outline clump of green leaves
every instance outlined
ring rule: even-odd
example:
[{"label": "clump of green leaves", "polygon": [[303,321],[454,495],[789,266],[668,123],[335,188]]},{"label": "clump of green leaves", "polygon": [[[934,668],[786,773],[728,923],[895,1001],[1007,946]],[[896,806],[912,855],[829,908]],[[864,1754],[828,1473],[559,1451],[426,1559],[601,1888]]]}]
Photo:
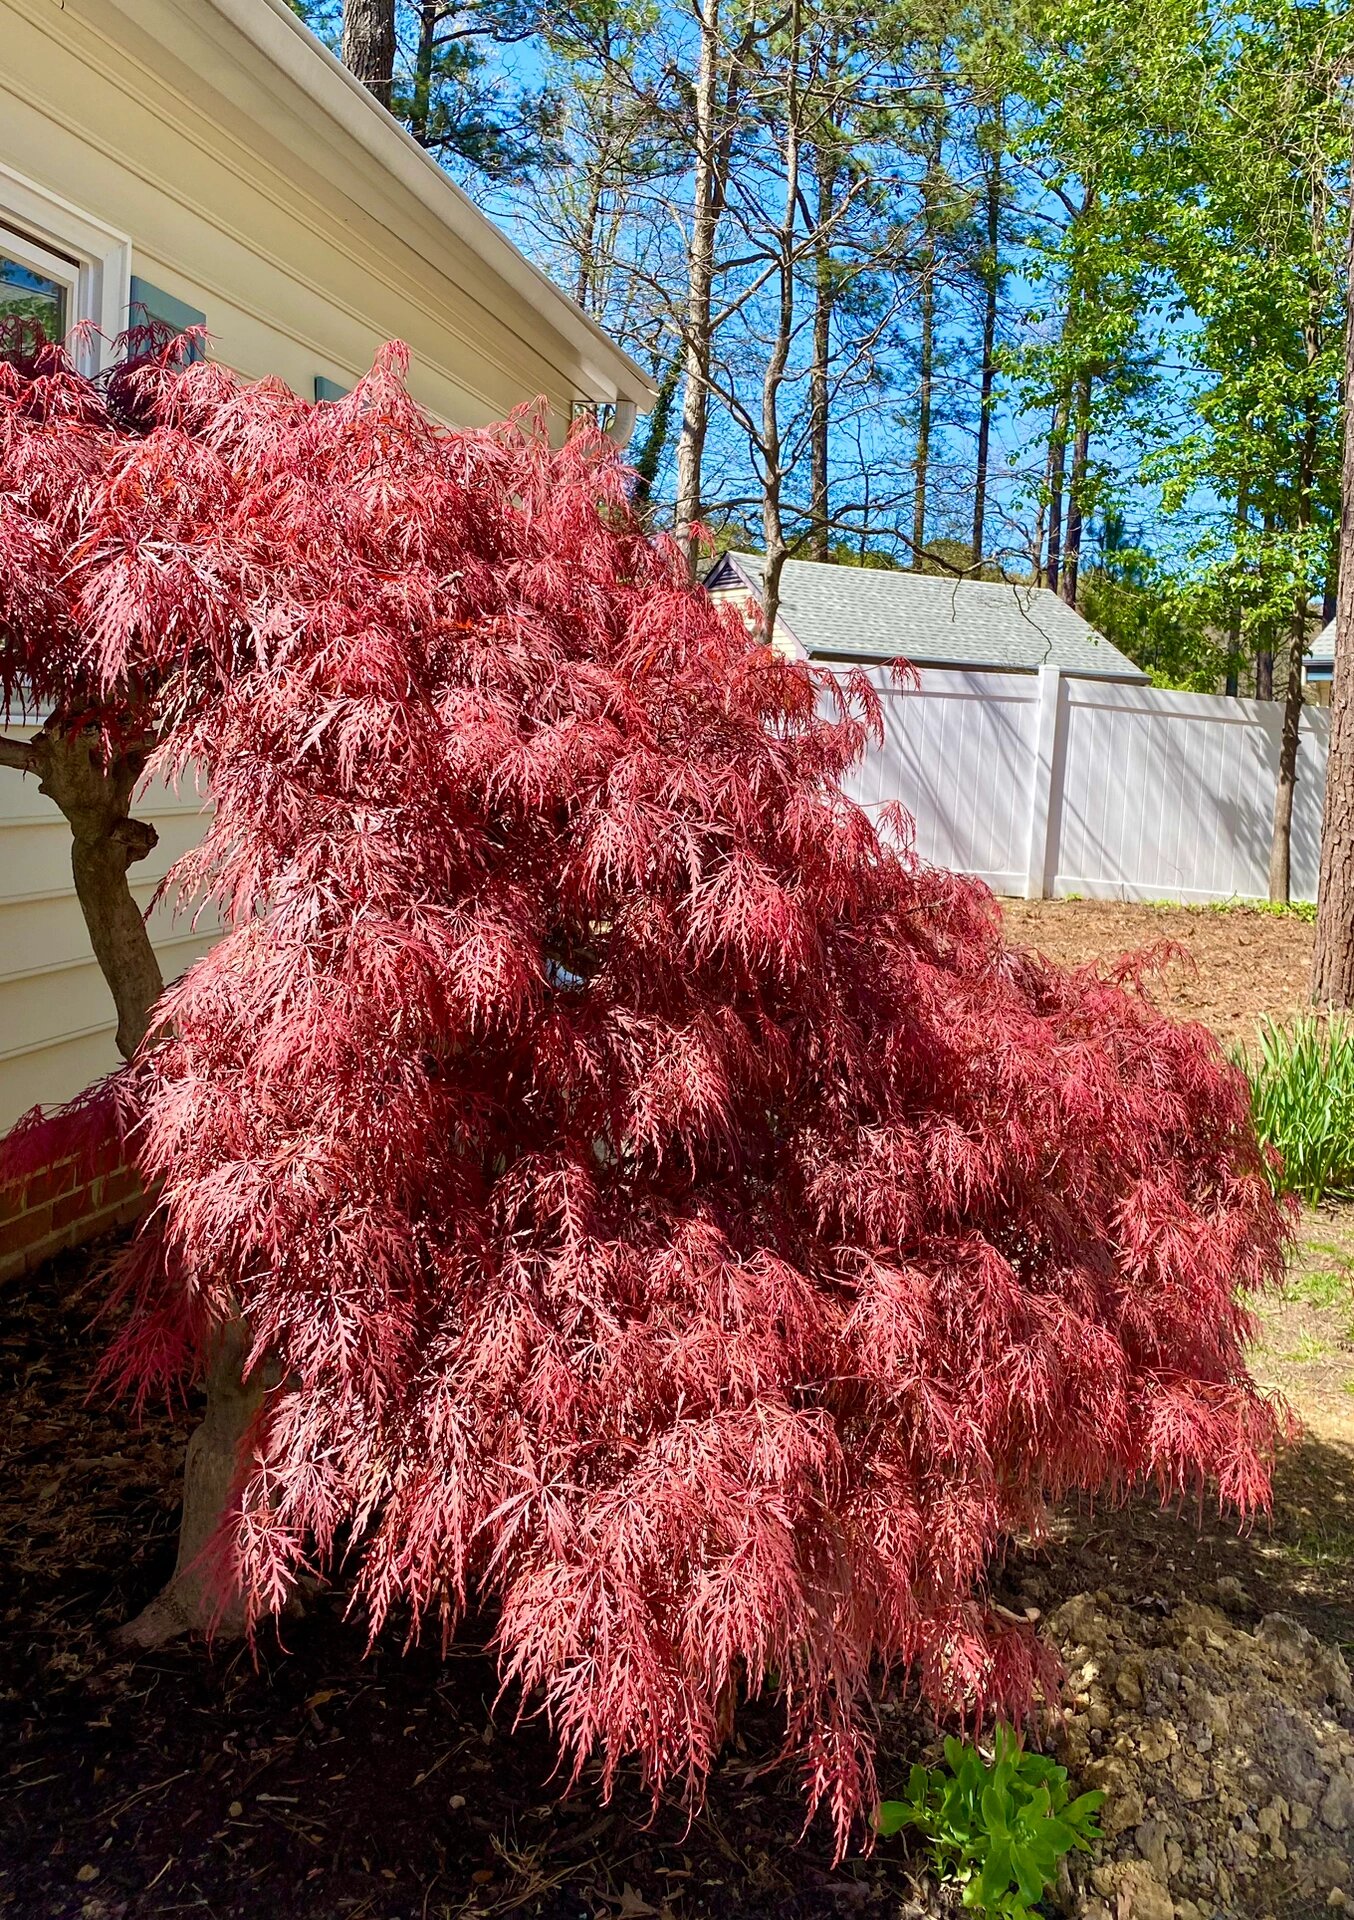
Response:
[{"label": "clump of green leaves", "polygon": [[1031,1920],[1033,1906],[1055,1882],[1060,1861],[1072,1850],[1088,1851],[1099,1835],[1095,1814],[1105,1796],[1096,1790],[1069,1799],[1066,1770],[1042,1755],[1025,1750],[1011,1727],[997,1726],[991,1764],[973,1746],[952,1737],[945,1741],[945,1768],[912,1767],[905,1799],[880,1802],[874,1819],[878,1832],[887,1836],[912,1826],[927,1838],[938,1873],[962,1885],[962,1906],[1001,1920]]},{"label": "clump of green leaves", "polygon": [[1254,1122],[1262,1143],[1277,1148],[1284,1163],[1274,1183],[1314,1204],[1326,1197],[1348,1197],[1354,1190],[1354,1028],[1345,1018],[1305,1016],[1286,1027],[1267,1020],[1261,1023],[1257,1050],[1241,1059],[1251,1085]]}]

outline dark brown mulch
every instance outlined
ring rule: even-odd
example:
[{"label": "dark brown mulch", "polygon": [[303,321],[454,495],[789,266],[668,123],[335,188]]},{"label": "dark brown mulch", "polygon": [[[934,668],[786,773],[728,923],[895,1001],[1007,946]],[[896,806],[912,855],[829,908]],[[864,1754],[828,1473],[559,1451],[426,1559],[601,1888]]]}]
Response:
[{"label": "dark brown mulch", "polygon": [[[74,1255],[0,1292],[0,1420],[8,1465],[0,1485],[0,1912],[20,1920],[139,1920],[191,1912],[226,1920],[449,1920],[451,1916],[515,1913],[541,1920],[678,1920],[737,1915],[742,1920],[892,1920],[954,1911],[946,1899],[919,1886],[898,1843],[834,1868],[824,1824],[798,1843],[803,1810],[794,1779],[761,1769],[775,1745],[770,1719],[748,1711],[694,1823],[669,1806],[654,1819],[629,1780],[604,1809],[589,1782],[563,1796],[548,1735],[537,1722],[513,1731],[490,1664],[473,1644],[404,1653],[392,1638],[364,1657],[363,1635],[330,1595],[251,1659],[238,1648],[179,1647],[133,1663],[109,1658],[107,1632],[154,1592],[172,1564],[177,1477],[186,1425],[155,1413],[137,1430],[121,1408],[85,1400],[101,1337],[88,1329],[87,1268]],[[1354,1639],[1354,1584],[1347,1547],[1354,1454],[1314,1441],[1283,1463],[1275,1528],[1237,1538],[1234,1527],[1135,1504],[1118,1513],[1067,1515],[1044,1548],[1016,1556],[997,1581],[999,1597],[1050,1612],[1072,1594],[1100,1591],[1114,1605],[1156,1610],[1185,1595],[1208,1600],[1223,1577],[1240,1579],[1258,1614],[1280,1608],[1326,1638]],[[930,1725],[894,1696],[882,1708],[881,1773],[886,1789],[932,1746]],[[1311,1515],[1341,1517],[1325,1548],[1313,1542]]]},{"label": "dark brown mulch", "polygon": [[1184,949],[1188,961],[1174,961],[1152,982],[1152,997],[1173,1018],[1203,1021],[1227,1046],[1250,1043],[1262,1016],[1284,1023],[1309,1010],[1309,983],[1314,927],[1295,915],[1277,915],[1241,906],[1225,908],[1165,906],[1109,901],[1003,900],[1001,904],[1007,938],[1065,964],[1076,964],[1168,943]]},{"label": "dark brown mulch", "polygon": [[[194,1912],[220,1920],[445,1920],[454,1915],[520,1914],[546,1920],[683,1920],[736,1914],[748,1920],[814,1920],[947,1912],[950,1904],[910,1905],[911,1876],[898,1849],[834,1868],[824,1822],[798,1845],[804,1810],[793,1778],[759,1771],[775,1747],[772,1722],[751,1712],[695,1823],[669,1806],[650,1824],[647,1803],[628,1782],[605,1809],[586,1781],[569,1797],[554,1776],[555,1749],[539,1722],[512,1731],[512,1706],[498,1703],[494,1668],[468,1637],[446,1660],[426,1645],[406,1655],[393,1635],[366,1656],[363,1632],[329,1595],[251,1658],[239,1647],[176,1647],[134,1663],[109,1658],[107,1633],[154,1592],[172,1566],[177,1481],[186,1427],[153,1412],[137,1430],[121,1408],[85,1401],[101,1338],[89,1331],[90,1301],[73,1299],[86,1276],[72,1255],[0,1294],[0,1428],[6,1435],[7,1472],[0,1483],[0,1722],[0,1912],[24,1919],[138,1920]],[[883,1709],[888,1747],[910,1762],[930,1735],[895,1700]]]}]

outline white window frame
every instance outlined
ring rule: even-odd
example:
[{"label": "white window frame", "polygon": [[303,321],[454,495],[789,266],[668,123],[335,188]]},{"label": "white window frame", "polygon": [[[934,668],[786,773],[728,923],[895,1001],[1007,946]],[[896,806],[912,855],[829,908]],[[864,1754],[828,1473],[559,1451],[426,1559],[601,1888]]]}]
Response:
[{"label": "white window frame", "polygon": [[[110,362],[114,338],[126,326],[131,276],[131,239],[30,179],[0,163],[0,246],[47,276],[64,282],[69,290],[69,325],[90,321],[98,331],[91,343],[76,356],[82,370],[93,375]],[[21,259],[26,250],[33,258]]]}]

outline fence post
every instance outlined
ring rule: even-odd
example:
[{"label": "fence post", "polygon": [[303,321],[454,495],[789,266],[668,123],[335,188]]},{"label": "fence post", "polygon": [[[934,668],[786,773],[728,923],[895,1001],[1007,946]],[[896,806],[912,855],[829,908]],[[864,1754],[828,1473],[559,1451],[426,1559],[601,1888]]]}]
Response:
[{"label": "fence post", "polygon": [[1057,665],[1043,665],[1038,670],[1038,688],[1032,780],[1031,810],[1025,891],[1026,899],[1044,898],[1047,890],[1050,859],[1050,830],[1053,818],[1053,791],[1057,759],[1061,672]]}]

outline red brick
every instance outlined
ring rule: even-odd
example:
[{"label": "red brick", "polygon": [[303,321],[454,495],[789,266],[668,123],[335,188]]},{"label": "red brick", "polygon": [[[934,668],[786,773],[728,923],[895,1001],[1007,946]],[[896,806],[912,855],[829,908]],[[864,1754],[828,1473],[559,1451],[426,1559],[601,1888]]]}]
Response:
[{"label": "red brick", "polygon": [[106,1206],[140,1196],[142,1192],[139,1176],[134,1168],[123,1166],[120,1170],[110,1173],[102,1183],[102,1203]]},{"label": "red brick", "polygon": [[51,1210],[52,1231],[58,1231],[74,1222],[95,1216],[99,1210],[99,1202],[88,1184],[55,1201]]},{"label": "red brick", "polygon": [[75,1187],[77,1170],[74,1161],[69,1159],[37,1170],[28,1179],[25,1196],[27,1206],[32,1208],[65,1195]]},{"label": "red brick", "polygon": [[0,1260],[8,1255],[24,1251],[52,1232],[52,1205],[48,1204],[28,1211],[13,1220],[0,1226]]}]

